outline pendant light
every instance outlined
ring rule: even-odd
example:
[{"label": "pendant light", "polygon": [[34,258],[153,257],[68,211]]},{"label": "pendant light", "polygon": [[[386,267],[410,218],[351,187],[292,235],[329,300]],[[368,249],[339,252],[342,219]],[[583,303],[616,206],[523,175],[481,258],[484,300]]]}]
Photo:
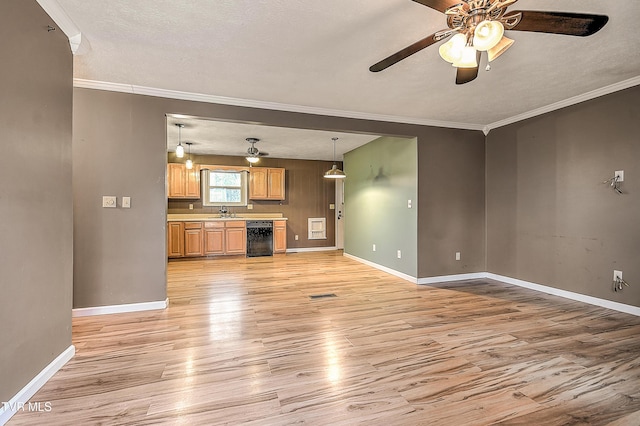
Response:
[{"label": "pendant light", "polygon": [[342,179],[346,178],[346,174],[341,170],[337,168],[336,161],[335,156],[336,158],[336,142],[339,138],[336,137],[332,138],[333,142],[333,161],[334,163],[331,169],[326,172],[325,171],[324,178],[338,179]]},{"label": "pendant light", "polygon": [[187,170],[188,168],[190,171],[193,167],[193,163],[191,159],[191,148],[192,142],[185,142],[186,145],[188,145],[188,153],[189,155],[185,165]]},{"label": "pendant light", "polygon": [[184,124],[174,124],[178,127],[179,131],[179,142],[176,148],[176,149],[175,153],[177,158],[183,158],[184,156],[184,149],[181,143],[181,130],[184,126]]}]

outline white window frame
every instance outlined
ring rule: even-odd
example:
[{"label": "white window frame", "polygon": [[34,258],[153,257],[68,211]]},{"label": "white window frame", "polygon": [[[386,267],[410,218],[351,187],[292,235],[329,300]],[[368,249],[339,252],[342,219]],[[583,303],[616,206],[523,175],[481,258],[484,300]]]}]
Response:
[{"label": "white window frame", "polygon": [[[212,207],[218,207],[222,206],[229,207],[240,206],[238,207],[247,206],[248,202],[248,177],[247,179],[248,172],[242,169],[238,170],[228,169],[205,169],[201,179],[202,183],[202,202],[203,206]],[[210,187],[209,180],[211,172],[218,173],[239,173],[241,177],[241,182],[240,186],[241,194],[241,200],[238,202],[215,202],[210,200]]]}]

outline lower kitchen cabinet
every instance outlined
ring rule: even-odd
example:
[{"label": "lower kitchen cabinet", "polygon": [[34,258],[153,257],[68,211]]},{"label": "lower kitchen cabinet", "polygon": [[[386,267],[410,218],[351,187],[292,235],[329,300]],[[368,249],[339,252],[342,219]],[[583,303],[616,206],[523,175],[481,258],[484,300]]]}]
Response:
[{"label": "lower kitchen cabinet", "polygon": [[204,255],[220,255],[225,254],[225,231],[224,222],[204,222]]},{"label": "lower kitchen cabinet", "polygon": [[203,245],[204,241],[203,234],[203,222],[184,222],[184,256],[191,257],[203,256]]},{"label": "lower kitchen cabinet", "polygon": [[273,221],[273,253],[285,253],[287,246],[286,221],[282,220],[281,221],[275,220],[277,221]]},{"label": "lower kitchen cabinet", "polygon": [[167,231],[167,241],[168,257],[170,258],[183,257],[184,253],[184,222],[168,222]]},{"label": "lower kitchen cabinet", "polygon": [[245,221],[227,221],[225,224],[225,254],[246,254],[246,225]]}]

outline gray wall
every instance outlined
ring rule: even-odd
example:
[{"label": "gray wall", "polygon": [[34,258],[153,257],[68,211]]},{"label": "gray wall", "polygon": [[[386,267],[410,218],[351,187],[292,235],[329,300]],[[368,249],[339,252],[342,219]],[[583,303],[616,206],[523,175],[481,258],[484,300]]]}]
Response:
[{"label": "gray wall", "polygon": [[[408,139],[381,137],[346,154],[344,158],[344,170],[348,177],[345,181],[345,253],[355,256],[412,276],[417,277],[417,142],[415,138]],[[397,259],[397,250],[401,250],[402,257]],[[412,208],[408,209],[408,200],[412,201]],[[372,250],[376,244],[376,252]]]},{"label": "gray wall", "polygon": [[3,183],[0,187],[0,256],[0,323],[2,327],[2,342],[0,352],[0,401],[8,401],[47,365],[71,345],[72,259],[71,125],[72,119],[72,57],[67,39],[60,30],[47,32],[47,25],[56,26],[34,0],[3,0],[0,4],[0,49],[4,59],[0,68],[0,129],[2,136],[2,154],[0,158],[0,174]]},{"label": "gray wall", "polygon": [[[491,131],[486,142],[487,192],[487,266],[489,272],[640,307],[640,88],[636,87]],[[625,182],[621,185],[626,194],[618,195],[602,181],[612,177],[615,170],[625,170]],[[612,292],[613,269],[621,270],[632,285],[621,293]]]},{"label": "gray wall", "polygon": [[[486,270],[485,257],[485,139],[483,133],[446,129],[434,129],[429,136],[418,140],[418,198],[419,202],[418,219],[418,248],[419,258],[418,273],[420,278],[455,274],[482,272]],[[461,252],[461,261],[455,261],[455,252]]]}]

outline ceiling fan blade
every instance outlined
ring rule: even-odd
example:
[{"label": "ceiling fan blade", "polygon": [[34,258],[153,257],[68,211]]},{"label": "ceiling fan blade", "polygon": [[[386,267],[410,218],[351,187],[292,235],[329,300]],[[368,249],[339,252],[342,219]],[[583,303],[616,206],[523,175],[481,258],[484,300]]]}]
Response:
[{"label": "ceiling fan blade", "polygon": [[436,40],[435,35],[439,33],[434,33],[393,54],[373,65],[368,69],[372,72],[379,72],[416,53],[433,44],[441,40]]},{"label": "ceiling fan blade", "polygon": [[518,13],[522,14],[520,21],[512,28],[506,28],[512,30],[538,32],[578,36],[588,36],[593,34],[600,30],[608,21],[608,16],[604,15],[585,14],[579,13],[555,12],[531,11],[511,11],[503,17],[506,19]]},{"label": "ceiling fan blade", "polygon": [[462,2],[459,0],[413,0],[413,1],[444,13],[448,8]]}]

